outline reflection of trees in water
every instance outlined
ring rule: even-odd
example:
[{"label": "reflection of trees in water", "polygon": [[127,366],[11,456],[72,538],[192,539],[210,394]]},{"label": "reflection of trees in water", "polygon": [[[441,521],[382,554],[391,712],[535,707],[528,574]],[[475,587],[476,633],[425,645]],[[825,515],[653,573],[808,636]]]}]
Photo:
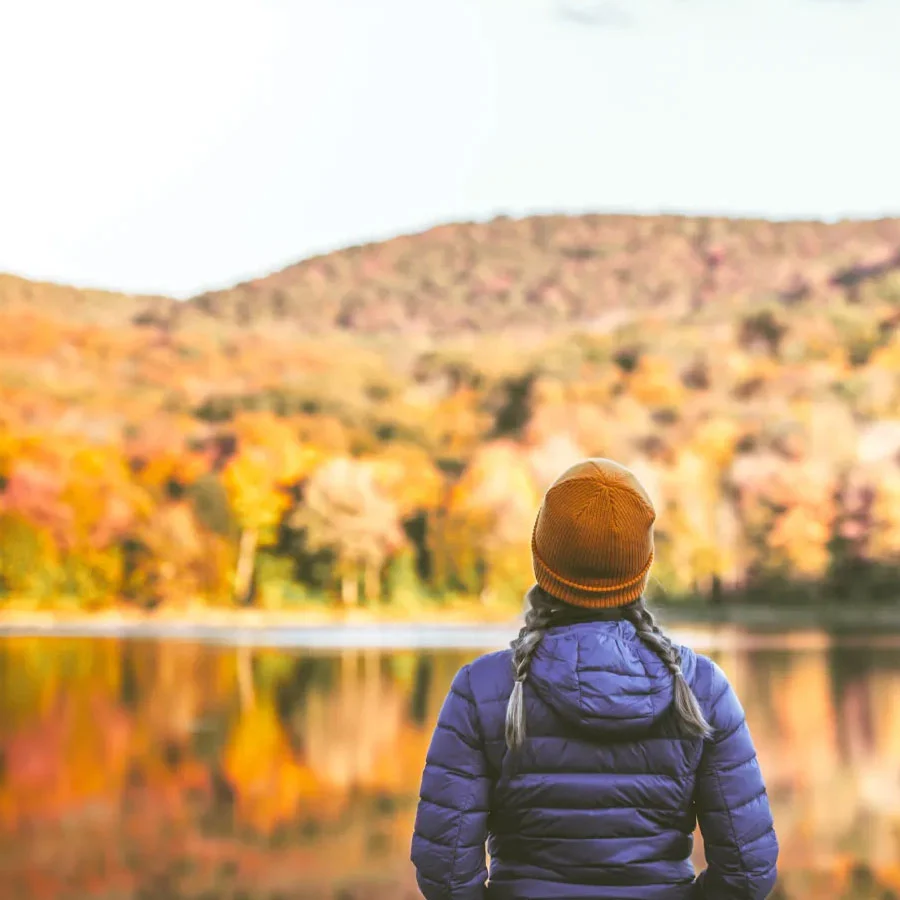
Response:
[{"label": "reflection of trees in water", "polygon": [[[315,896],[332,895],[338,884],[354,890],[382,872],[386,896],[401,896],[409,886],[406,860],[414,800],[431,729],[452,676],[468,654],[354,651],[326,655],[267,650],[233,650],[180,643],[0,641],[0,863],[22,880],[44,858],[54,859],[54,877],[81,886],[79,897],[93,896],[78,879],[99,871],[129,873],[147,886],[162,872],[173,898],[187,897],[185,883],[228,895],[264,882],[296,896],[298,875]],[[817,896],[825,900],[883,900],[894,885],[891,865],[900,853],[900,716],[900,653],[847,647],[779,652],[740,649],[716,654],[746,706],[769,784],[782,843],[783,899]],[[25,830],[26,818],[41,825],[39,832]],[[61,828],[64,818],[80,827]]]},{"label": "reflection of trees in water", "polygon": [[[900,857],[900,720],[893,711],[900,707],[900,652],[866,647],[832,646],[825,650],[739,651],[715,655],[734,683],[747,710],[768,783],[782,846],[782,886],[786,897],[834,896],[831,882],[844,885],[848,892],[841,899],[888,896],[883,891],[900,883],[895,861]],[[865,871],[878,885],[878,894],[865,894]]]},{"label": "reflection of trees in water", "polygon": [[835,658],[832,670],[835,683],[835,691],[842,714],[842,733],[846,764],[854,779],[856,814],[852,836],[846,843],[847,849],[873,864],[895,862],[900,856],[900,723],[895,711],[900,708],[900,678],[896,652],[867,648],[855,648]]},{"label": "reflection of trees in water", "polygon": [[418,789],[411,775],[420,770],[430,729],[452,673],[432,656],[347,650],[337,659],[322,660],[330,675],[316,688],[309,688],[289,716],[291,731],[302,750],[304,759],[324,787],[345,792],[360,789],[408,794]]},{"label": "reflection of trees in water", "polygon": [[346,651],[340,656],[338,684],[329,692],[312,692],[306,699],[302,728],[305,759],[321,782],[331,788],[346,790],[378,780],[378,768],[384,757],[389,757],[397,744],[404,717],[404,704],[398,690],[383,674],[380,654],[375,651]]},{"label": "reflection of trees in water", "polygon": [[190,743],[197,724],[211,704],[215,704],[232,686],[230,673],[223,671],[221,656],[208,654],[202,646],[188,643],[172,642],[139,646],[124,645],[122,656],[122,672],[132,670],[132,676],[140,685],[141,706],[138,718],[152,741],[185,745]]},{"label": "reflection of trees in water", "polygon": [[[749,653],[750,670],[746,681],[736,682],[749,713],[772,797],[782,845],[784,881],[797,887],[796,872],[804,870],[828,871],[840,863],[849,879],[850,861],[868,864],[886,875],[900,854],[900,790],[900,727],[897,723],[894,700],[900,700],[900,653],[833,645],[829,650],[782,653]],[[765,685],[770,698],[759,696],[759,685]]]},{"label": "reflection of trees in water", "polygon": [[774,694],[768,706],[775,714],[758,739],[779,818],[780,832],[786,858],[794,860],[797,867],[812,868],[827,865],[837,839],[851,826],[854,808],[852,782],[844,778],[837,747],[839,726],[830,691],[830,676],[826,657],[819,651],[802,651],[770,658],[768,654],[758,654],[756,667],[771,666],[776,673],[769,683]]},{"label": "reflection of trees in water", "polygon": [[287,734],[293,748],[299,755],[304,752],[302,720],[308,696],[317,692],[328,692],[333,688],[335,671],[331,657],[315,656],[298,656],[292,663],[287,674],[277,682],[274,688],[275,707],[280,721]]},{"label": "reflection of trees in water", "polygon": [[878,710],[871,707],[868,687],[877,659],[870,648],[844,648],[838,651],[833,648],[828,654],[834,700],[841,713],[842,726],[839,737],[842,756],[846,765],[853,765],[866,759],[872,753],[874,741],[873,716],[877,716]]},{"label": "reflection of trees in water", "polygon": [[429,711],[428,706],[429,693],[433,680],[433,663],[431,657],[423,654],[419,656],[416,664],[414,682],[410,702],[410,718],[415,725],[422,727],[428,720]]}]

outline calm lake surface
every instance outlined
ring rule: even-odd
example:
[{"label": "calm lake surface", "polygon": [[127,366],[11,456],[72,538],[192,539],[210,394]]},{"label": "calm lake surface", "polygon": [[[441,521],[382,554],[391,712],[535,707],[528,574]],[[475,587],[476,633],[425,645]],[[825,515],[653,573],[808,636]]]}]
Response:
[{"label": "calm lake surface", "polygon": [[[455,670],[479,650],[403,650],[255,648],[171,640],[23,636],[0,638],[0,898],[72,900],[277,900],[417,897],[407,854],[421,768],[437,713]],[[751,634],[711,654],[729,674],[744,702],[767,778],[782,846],[782,879],[777,896],[794,900],[889,900],[900,896],[900,644],[880,636],[848,642],[755,640]]]}]

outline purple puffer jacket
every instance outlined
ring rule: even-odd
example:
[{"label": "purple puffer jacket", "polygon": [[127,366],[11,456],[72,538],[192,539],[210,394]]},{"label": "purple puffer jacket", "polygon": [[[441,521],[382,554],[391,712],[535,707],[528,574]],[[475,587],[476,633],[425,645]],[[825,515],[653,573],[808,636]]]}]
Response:
[{"label": "purple puffer jacket", "polygon": [[[421,893],[429,900],[539,900],[561,898],[601,900],[763,900],[775,886],[778,848],[767,796],[742,707],[722,671],[710,660],[682,647],[682,669],[715,733],[711,740],[679,738],[671,722],[672,676],[626,621],[586,622],[549,630],[534,655],[525,689],[527,739],[519,755],[508,753],[504,739],[505,710],[513,683],[511,650],[484,656],[459,670],[442,709],[426,761],[411,851]],[[696,879],[691,861],[693,830],[699,821],[709,867]],[[486,866],[485,842],[491,859],[490,882]]]}]

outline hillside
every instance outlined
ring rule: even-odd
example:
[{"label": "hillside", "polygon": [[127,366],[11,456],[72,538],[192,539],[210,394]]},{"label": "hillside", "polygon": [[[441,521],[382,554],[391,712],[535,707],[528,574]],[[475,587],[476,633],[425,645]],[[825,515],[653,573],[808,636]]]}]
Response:
[{"label": "hillside", "polygon": [[83,289],[69,286],[33,281],[10,274],[0,273],[0,312],[21,315],[37,314],[45,318],[56,318],[78,323],[114,326],[129,326],[141,312],[149,310],[166,310],[173,301],[163,297],[141,297],[111,291]]},{"label": "hillside", "polygon": [[822,224],[683,218],[585,215],[574,217],[552,216],[515,220],[500,218],[484,224],[445,225],[426,232],[311,259],[262,279],[192,299],[188,307],[217,319],[242,324],[271,321],[295,323],[303,329],[442,334],[519,327],[545,328],[571,324],[603,326],[615,314],[653,312],[678,317],[711,305],[727,316],[753,301],[773,299],[786,304],[826,296],[900,266],[900,220]]},{"label": "hillside", "polygon": [[267,278],[185,302],[70,289],[0,276],[0,601],[95,608],[125,601],[143,608],[191,602],[298,604],[340,595],[346,603],[406,600],[414,608],[454,596],[519,598],[531,575],[526,540],[540,496],[554,476],[579,455],[609,455],[637,469],[660,507],[655,575],[670,597],[817,598],[841,596],[895,603],[900,582],[900,220],[824,224],[585,216],[456,225],[309,260]]},{"label": "hillside", "polygon": [[300,331],[445,335],[515,328],[543,330],[573,325],[605,330],[624,319],[647,313],[677,318],[712,309],[714,317],[732,316],[750,304],[767,301],[789,305],[866,292],[868,284],[888,280],[895,291],[900,262],[900,220],[783,223],[706,218],[583,215],[538,217],[446,225],[418,234],[348,249],[306,260],[271,275],[179,303],[163,298],[145,298],[32,283],[0,275],[0,308],[31,308],[86,322],[154,324],[177,330],[218,324]]}]

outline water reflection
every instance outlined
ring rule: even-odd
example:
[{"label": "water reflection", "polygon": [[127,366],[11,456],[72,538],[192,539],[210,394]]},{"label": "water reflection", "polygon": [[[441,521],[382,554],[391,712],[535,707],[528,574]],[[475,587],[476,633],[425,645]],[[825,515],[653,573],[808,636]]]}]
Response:
[{"label": "water reflection", "polygon": [[[121,643],[115,640],[11,638],[0,641],[0,898],[100,899],[157,898],[174,900],[416,897],[406,857],[419,775],[435,717],[451,677],[473,652],[390,652],[355,650],[334,654],[214,647],[174,642]],[[900,714],[900,650],[871,646],[784,651],[743,649],[717,655],[744,699],[766,770],[783,848],[781,899],[898,900],[900,868]]]}]

